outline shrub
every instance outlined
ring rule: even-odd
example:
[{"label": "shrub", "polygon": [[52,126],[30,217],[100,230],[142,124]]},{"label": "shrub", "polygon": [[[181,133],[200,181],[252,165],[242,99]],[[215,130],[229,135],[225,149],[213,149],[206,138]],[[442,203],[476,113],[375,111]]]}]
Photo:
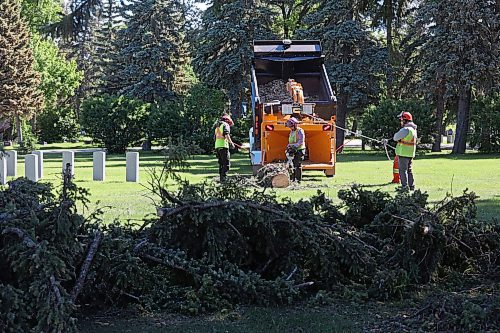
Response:
[{"label": "shrub", "polygon": [[222,92],[218,90],[211,89],[200,83],[193,86],[189,91],[185,99],[186,113],[186,135],[190,137],[205,153],[209,153],[213,151],[214,147],[214,125],[223,112],[225,104],[225,98]]},{"label": "shrub", "polygon": [[471,119],[471,130],[469,134],[469,139],[472,147],[478,146],[480,151],[489,152],[496,152],[500,151],[500,94],[495,94],[493,95],[480,98],[475,101],[472,106]]},{"label": "shrub", "polygon": [[[418,127],[418,131],[419,143],[428,144],[433,142],[433,132],[435,120],[433,115],[431,106],[420,100],[401,100],[399,101],[387,99],[376,106],[369,107],[362,119],[361,127],[364,135],[378,139],[392,139],[393,135],[400,129],[400,123],[397,116],[401,112],[406,111],[411,113]],[[370,145],[377,147],[377,143],[369,142]]]},{"label": "shrub", "polygon": [[185,133],[186,120],[184,118],[184,108],[182,100],[178,100],[170,101],[165,103],[152,105],[149,114],[147,126],[147,131],[152,138],[158,141],[162,145],[167,147],[169,138],[177,138],[182,137]]},{"label": "shrub", "polygon": [[27,121],[22,119],[21,124],[21,130],[23,138],[22,142],[19,143],[19,152],[22,154],[26,154],[30,153],[37,148],[37,138],[32,129],[32,128],[31,124]]},{"label": "shrub", "polygon": [[133,99],[122,96],[116,96],[104,95],[99,97],[95,97],[84,101],[82,108],[82,125],[87,132],[91,136],[97,141],[103,143],[110,153],[123,153],[128,146],[144,138],[144,132],[149,111],[149,104]]},{"label": "shrub", "polygon": [[176,139],[184,138],[196,144],[205,153],[209,153],[213,150],[214,142],[214,126],[217,120],[223,112],[225,103],[224,96],[220,91],[208,88],[204,85],[200,83],[191,87],[186,96],[173,101],[154,106],[151,111],[148,123],[148,131],[154,139],[158,140],[163,145],[167,145],[171,138]]},{"label": "shrub", "polygon": [[49,109],[43,112],[38,118],[39,137],[41,141],[45,141],[49,143],[65,141],[69,141],[78,138],[80,126],[79,126],[75,112],[70,108],[58,108],[56,109]]}]

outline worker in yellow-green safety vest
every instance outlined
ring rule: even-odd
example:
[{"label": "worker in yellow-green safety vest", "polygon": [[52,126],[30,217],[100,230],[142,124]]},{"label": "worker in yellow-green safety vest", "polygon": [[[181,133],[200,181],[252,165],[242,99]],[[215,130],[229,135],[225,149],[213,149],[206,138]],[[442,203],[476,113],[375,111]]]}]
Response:
[{"label": "worker in yellow-green safety vest", "polygon": [[413,158],[415,157],[417,141],[417,127],[413,122],[413,118],[410,112],[403,112],[398,115],[401,125],[401,129],[394,135],[393,140],[397,142],[396,151],[399,161],[399,175],[402,187],[404,189],[415,190],[412,166]]},{"label": "worker in yellow-green safety vest", "polygon": [[217,123],[215,127],[215,145],[216,155],[218,160],[219,168],[220,181],[224,181],[230,168],[230,156],[229,147],[234,148],[234,144],[231,139],[230,134],[230,127],[234,125],[234,123],[229,115],[224,114]]},{"label": "worker in yellow-green safety vest", "polygon": [[299,120],[293,117],[286,122],[286,126],[291,129],[289,136],[289,142],[287,146],[286,155],[293,158],[293,171],[290,176],[291,180],[300,182],[302,178],[302,161],[304,157],[306,147],[305,144],[305,134],[303,129],[299,127]]}]

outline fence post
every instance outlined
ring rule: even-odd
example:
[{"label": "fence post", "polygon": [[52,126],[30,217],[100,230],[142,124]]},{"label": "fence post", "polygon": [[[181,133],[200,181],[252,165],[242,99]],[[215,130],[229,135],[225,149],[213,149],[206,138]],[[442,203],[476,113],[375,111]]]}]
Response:
[{"label": "fence post", "polygon": [[97,151],[99,152],[93,152],[93,180],[96,181],[104,181],[105,179],[105,167],[106,153],[101,151]]},{"label": "fence post", "polygon": [[44,159],[44,155],[43,151],[33,151],[32,154],[34,154],[38,156],[38,162],[37,166],[38,170],[38,179],[42,179],[44,175],[43,165]]},{"label": "fence post", "polygon": [[30,180],[34,182],[36,182],[39,180],[38,175],[38,155],[34,154],[27,154],[25,157],[25,177]]},{"label": "fence post", "polygon": [[6,185],[7,183],[7,156],[3,154],[0,153],[0,185]]},{"label": "fence post", "polygon": [[7,164],[7,176],[17,177],[17,151],[11,150],[5,152],[6,156]]},{"label": "fence post", "polygon": [[139,153],[137,152],[127,152],[126,155],[126,181],[129,182],[138,182],[139,180]]},{"label": "fence post", "polygon": [[68,164],[70,165],[71,175],[74,175],[74,152],[72,151],[63,151],[62,156],[62,171],[64,172],[66,169]]}]

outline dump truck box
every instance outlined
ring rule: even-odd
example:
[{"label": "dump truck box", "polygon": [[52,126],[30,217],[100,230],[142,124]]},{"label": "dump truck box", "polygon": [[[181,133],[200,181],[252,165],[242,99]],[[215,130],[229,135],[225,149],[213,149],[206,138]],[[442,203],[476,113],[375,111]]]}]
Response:
[{"label": "dump truck box", "polygon": [[[288,143],[289,129],[285,127],[286,121],[292,116],[299,118],[306,135],[306,152],[303,166],[303,170],[323,170],[327,176],[333,176],[335,172],[335,120],[336,100],[331,87],[324,64],[324,57],[321,53],[321,45],[319,41],[276,41],[260,40],[254,42],[254,54],[251,73],[252,105],[253,126],[250,131],[251,156],[254,173],[264,164],[282,162],[286,159],[285,150]],[[286,83],[291,78],[303,86],[304,103],[298,104],[293,102],[286,92]]]}]

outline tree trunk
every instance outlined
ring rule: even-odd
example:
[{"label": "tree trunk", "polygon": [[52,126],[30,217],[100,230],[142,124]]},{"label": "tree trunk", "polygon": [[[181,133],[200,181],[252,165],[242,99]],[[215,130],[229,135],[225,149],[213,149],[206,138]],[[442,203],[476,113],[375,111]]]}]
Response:
[{"label": "tree trunk", "polygon": [[[338,96],[337,102],[336,125],[345,128],[348,109],[347,107],[348,103],[348,93],[342,91],[342,89]],[[336,147],[340,147],[344,144],[344,140],[345,134],[344,130],[336,129]],[[342,153],[343,147],[338,151]]]},{"label": "tree trunk", "polygon": [[17,141],[19,144],[23,142],[23,138],[21,124],[20,116],[17,113],[16,118],[16,123],[17,137]]},{"label": "tree trunk", "polygon": [[446,103],[445,93],[446,85],[445,87],[446,82],[444,79],[440,79],[436,91],[436,120],[434,137],[435,139],[434,143],[432,147],[432,152],[441,152],[441,137],[443,133],[443,121]]},{"label": "tree trunk", "polygon": [[36,133],[37,129],[37,117],[36,112],[30,120],[30,124],[33,132]]},{"label": "tree trunk", "polygon": [[358,126],[358,118],[356,118],[358,117],[354,118],[353,123],[351,130],[353,132],[357,132]]},{"label": "tree trunk", "polygon": [[150,136],[148,134],[148,137],[143,141],[141,149],[144,151],[151,151],[152,149],[152,140]]},{"label": "tree trunk", "polygon": [[392,0],[384,0],[385,2],[386,29],[387,33],[386,39],[388,54],[388,63],[387,82],[386,80],[387,88],[387,93],[389,98],[394,98],[393,87],[393,74],[392,70],[393,58],[393,34],[392,36],[393,28],[393,5]]},{"label": "tree trunk", "polygon": [[283,23],[283,28],[284,34],[283,38],[285,39],[289,38],[289,33],[288,20],[286,8],[284,4],[281,4],[281,8]]},{"label": "tree trunk", "polygon": [[469,128],[470,113],[471,91],[471,87],[463,87],[460,92],[459,99],[458,98],[457,118],[456,135],[453,149],[451,153],[458,154],[464,154],[466,150],[467,136]]},{"label": "tree trunk", "polygon": [[240,92],[239,92],[237,88],[234,88],[229,91],[230,107],[231,116],[236,119],[241,117],[241,107],[243,99]]}]

